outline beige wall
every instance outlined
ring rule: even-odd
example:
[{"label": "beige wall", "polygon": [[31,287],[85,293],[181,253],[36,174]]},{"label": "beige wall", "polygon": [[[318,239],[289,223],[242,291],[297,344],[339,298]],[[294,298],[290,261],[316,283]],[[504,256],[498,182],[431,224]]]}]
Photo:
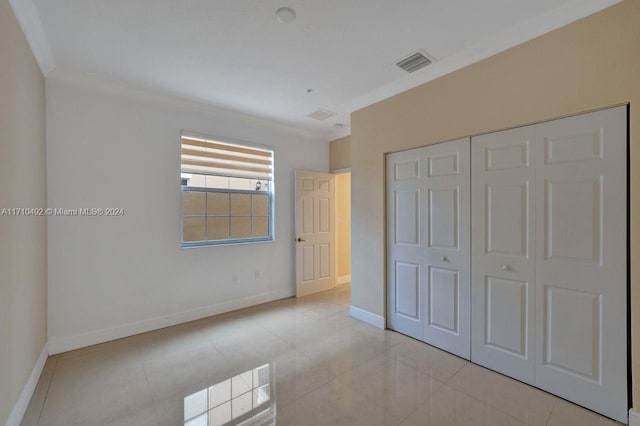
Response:
[{"label": "beige wall", "polygon": [[347,137],[340,138],[330,142],[330,168],[331,172],[339,170],[351,168],[351,145],[350,136],[345,136]]},{"label": "beige wall", "polygon": [[637,260],[640,250],[640,110],[640,0],[627,0],[620,4],[478,63],[356,112],[352,114],[351,154],[353,217],[353,261],[352,304],[375,314],[385,315],[384,154],[470,135],[512,127],[614,105],[631,102],[631,290],[634,386],[634,406],[640,407],[640,264]]},{"label": "beige wall", "polygon": [[338,278],[351,275],[351,173],[342,173],[335,176],[336,206],[336,255],[337,259],[336,266],[337,267],[336,278]]},{"label": "beige wall", "polygon": [[[42,217],[9,217],[0,215],[0,424],[5,424],[46,342],[46,219]],[[45,135],[45,84],[44,79],[10,7],[7,0],[0,0],[0,138],[0,209],[15,207],[46,207]]]}]

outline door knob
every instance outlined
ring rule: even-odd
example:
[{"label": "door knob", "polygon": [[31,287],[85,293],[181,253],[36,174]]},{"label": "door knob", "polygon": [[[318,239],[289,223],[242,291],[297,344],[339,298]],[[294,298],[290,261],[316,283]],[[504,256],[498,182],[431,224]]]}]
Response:
[{"label": "door knob", "polygon": [[306,240],[299,237],[298,237],[296,241],[298,242],[302,242],[306,241]]},{"label": "door knob", "polygon": [[505,265],[507,264],[503,265],[501,266],[503,267],[501,267],[503,271],[509,271],[510,269],[509,265]]},{"label": "door knob", "polygon": [[448,258],[445,256],[441,256],[440,259],[441,261],[446,262],[448,261]]}]

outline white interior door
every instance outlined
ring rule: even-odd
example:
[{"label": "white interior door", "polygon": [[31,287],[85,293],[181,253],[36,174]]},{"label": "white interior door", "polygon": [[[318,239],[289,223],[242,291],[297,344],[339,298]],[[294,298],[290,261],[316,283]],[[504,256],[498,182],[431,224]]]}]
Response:
[{"label": "white interior door", "polygon": [[537,386],[625,423],[627,419],[627,247],[627,166],[626,106],[536,125],[535,158],[537,165],[536,189],[537,253],[536,258]]},{"label": "white interior door", "polygon": [[627,419],[627,166],[626,107],[612,109],[472,138],[472,361],[526,382],[623,422]]},{"label": "white interior door", "polygon": [[334,236],[335,206],[334,175],[305,171],[296,171],[296,193],[295,216],[296,240],[296,295],[299,297],[333,288],[335,280],[335,240]]},{"label": "white interior door", "polygon": [[468,359],[470,355],[470,193],[470,154],[469,139],[463,139],[387,155],[387,218],[388,252],[387,278],[388,288],[388,326],[393,329]]},{"label": "white interior door", "polygon": [[425,273],[427,269],[426,257],[423,250],[424,242],[423,228],[426,221],[426,215],[423,203],[426,184],[422,178],[424,171],[424,159],[425,147],[391,154],[387,155],[387,244],[388,248],[387,281],[388,306],[387,327],[417,339],[423,340],[425,309],[424,305]]},{"label": "white interior door", "polygon": [[474,362],[531,384],[535,383],[535,293],[534,196],[534,166],[532,162],[533,126],[529,126],[480,136],[472,138],[472,325],[472,339],[471,358]]},{"label": "white interior door", "polygon": [[424,333],[423,340],[466,359],[470,358],[470,235],[470,142],[468,138],[429,146],[425,148],[425,178],[426,184],[425,203],[427,207],[427,217],[425,229],[426,279],[426,297]]}]

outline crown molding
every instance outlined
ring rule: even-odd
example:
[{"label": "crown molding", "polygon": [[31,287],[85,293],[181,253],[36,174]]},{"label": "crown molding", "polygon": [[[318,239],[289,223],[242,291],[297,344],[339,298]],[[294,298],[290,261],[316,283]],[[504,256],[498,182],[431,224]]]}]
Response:
[{"label": "crown molding", "polygon": [[220,118],[239,120],[250,126],[292,136],[313,143],[327,143],[333,139],[333,132],[320,129],[312,129],[273,119],[250,114],[245,112],[203,102],[139,85],[118,80],[109,79],[103,76],[64,70],[59,67],[47,77],[47,82],[57,82],[67,85],[142,102],[206,114]]},{"label": "crown molding", "polygon": [[20,25],[31,49],[38,63],[42,73],[45,77],[51,73],[56,67],[52,52],[36,7],[32,0],[8,0]]},{"label": "crown molding", "polygon": [[553,10],[530,19],[507,30],[481,40],[453,55],[432,64],[403,78],[385,85],[351,101],[336,107],[337,110],[354,112],[361,109],[411,89],[480,61],[559,28],[598,12],[621,2],[623,0],[573,0],[573,1]]},{"label": "crown molding", "polygon": [[[350,136],[351,132],[351,128],[350,124],[346,124],[341,128],[337,128],[333,131],[331,139],[332,140],[338,139],[343,137]],[[350,114],[347,114],[347,119],[342,121],[345,121],[350,122]]]}]

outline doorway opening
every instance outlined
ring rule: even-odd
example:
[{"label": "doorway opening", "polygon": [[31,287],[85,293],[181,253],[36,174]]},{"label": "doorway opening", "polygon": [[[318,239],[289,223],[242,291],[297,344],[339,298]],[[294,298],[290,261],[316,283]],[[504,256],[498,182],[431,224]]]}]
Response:
[{"label": "doorway opening", "polygon": [[351,174],[349,170],[341,172],[336,172],[335,179],[335,219],[336,223],[335,230],[335,263],[336,267],[335,282],[335,287],[351,283]]}]

